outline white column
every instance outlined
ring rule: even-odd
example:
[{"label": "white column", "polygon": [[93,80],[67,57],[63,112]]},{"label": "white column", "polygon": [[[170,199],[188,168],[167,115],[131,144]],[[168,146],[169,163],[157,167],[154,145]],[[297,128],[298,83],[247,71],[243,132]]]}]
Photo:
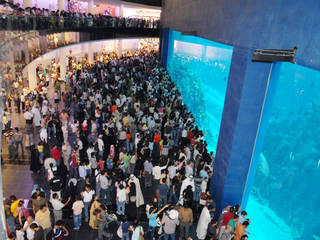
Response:
[{"label": "white column", "polygon": [[65,0],[57,0],[58,2],[58,10],[61,11],[65,10]]},{"label": "white column", "polygon": [[30,63],[28,66],[28,78],[29,86],[30,90],[33,90],[37,88],[37,84],[36,71],[36,65],[34,63]]},{"label": "white column", "polygon": [[93,64],[94,62],[94,44],[93,42],[89,42],[88,45],[88,58],[89,64]]},{"label": "white column", "polygon": [[66,58],[66,52],[64,51],[67,51],[63,48],[59,50],[60,54],[60,78],[61,80],[65,80],[66,72],[66,67],[67,63]]},{"label": "white column", "polygon": [[29,7],[33,7],[33,0],[23,0],[23,8]]},{"label": "white column", "polygon": [[118,55],[121,56],[122,54],[122,40],[118,40]]},{"label": "white column", "polygon": [[94,9],[94,0],[88,0],[88,14],[91,13],[91,14],[95,14]]},{"label": "white column", "polygon": [[120,8],[120,16],[118,17],[123,17],[123,16],[124,12],[123,14],[124,8],[124,7],[121,3]]},{"label": "white column", "polygon": [[25,59],[26,64],[29,64],[30,60],[29,51],[28,41],[25,41],[24,45],[24,49]]},{"label": "white column", "polygon": [[16,79],[15,65],[14,58],[14,49],[12,49],[9,51],[10,57],[10,66],[13,80],[15,81]]}]

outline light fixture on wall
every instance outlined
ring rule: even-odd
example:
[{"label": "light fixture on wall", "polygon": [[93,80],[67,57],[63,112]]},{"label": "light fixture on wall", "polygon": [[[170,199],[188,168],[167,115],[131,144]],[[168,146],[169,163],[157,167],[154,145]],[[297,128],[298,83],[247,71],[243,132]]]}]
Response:
[{"label": "light fixture on wall", "polygon": [[253,62],[290,62],[295,64],[295,59],[294,59],[298,48],[296,46],[292,49],[258,49],[254,50],[254,51],[252,59]]}]

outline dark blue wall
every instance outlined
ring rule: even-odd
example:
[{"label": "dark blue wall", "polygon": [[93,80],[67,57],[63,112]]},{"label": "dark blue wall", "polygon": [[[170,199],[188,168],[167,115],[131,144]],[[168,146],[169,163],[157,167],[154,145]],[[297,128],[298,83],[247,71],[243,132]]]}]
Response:
[{"label": "dark blue wall", "polygon": [[211,188],[213,194],[218,206],[223,207],[230,205],[241,204],[244,192],[253,152],[262,109],[266,93],[268,80],[271,68],[271,64],[267,63],[259,63],[251,61],[252,52],[245,49],[238,48],[234,48],[228,83],[223,115],[220,131],[216,156],[214,177]]},{"label": "dark blue wall", "polygon": [[292,48],[298,45],[297,63],[303,65],[315,68],[320,68],[320,53],[319,49],[320,35],[320,20],[319,16],[320,8],[320,0],[270,0],[266,1],[248,0],[203,0],[199,1],[191,0],[165,0],[162,12],[162,25],[166,28],[197,35],[215,41],[244,48]]},{"label": "dark blue wall", "polygon": [[282,49],[298,47],[296,62],[301,65],[320,69],[320,20],[319,16],[320,10],[320,0],[293,0],[289,1],[281,0],[258,1],[254,0],[164,0],[162,15],[162,27],[178,31],[183,34],[194,35],[233,46],[234,50],[229,77],[224,109],[221,125],[216,157],[214,178],[212,182],[211,189],[219,209],[227,205],[247,202],[245,194],[249,191],[250,186],[246,189],[249,169],[255,169],[257,162],[252,162],[258,130],[268,84],[268,80],[271,69],[271,64],[265,63],[251,63],[252,51],[257,48],[274,49]]}]

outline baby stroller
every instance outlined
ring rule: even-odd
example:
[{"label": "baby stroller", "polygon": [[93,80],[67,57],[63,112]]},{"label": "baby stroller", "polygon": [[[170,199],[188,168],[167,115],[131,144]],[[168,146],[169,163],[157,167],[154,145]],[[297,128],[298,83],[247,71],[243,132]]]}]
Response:
[{"label": "baby stroller", "polygon": [[112,214],[112,215],[107,216],[106,220],[104,224],[103,237],[103,239],[108,240],[115,240],[119,239],[116,233],[117,233],[117,229],[119,228],[120,224],[117,220],[117,219],[116,215]]}]

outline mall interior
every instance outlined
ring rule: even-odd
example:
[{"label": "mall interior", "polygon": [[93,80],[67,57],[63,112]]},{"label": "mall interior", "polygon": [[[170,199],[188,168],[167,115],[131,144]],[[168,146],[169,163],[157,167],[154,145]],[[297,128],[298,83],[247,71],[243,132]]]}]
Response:
[{"label": "mall interior", "polygon": [[0,148],[1,154],[0,177],[0,240],[78,239],[95,240],[117,239],[130,240],[176,239],[185,240],[320,240],[320,219],[315,215],[320,199],[317,185],[320,181],[320,33],[318,33],[320,4],[319,0],[271,0],[267,1],[245,0],[234,1],[203,0],[0,0],[0,82],[1,86],[0,115]]}]

